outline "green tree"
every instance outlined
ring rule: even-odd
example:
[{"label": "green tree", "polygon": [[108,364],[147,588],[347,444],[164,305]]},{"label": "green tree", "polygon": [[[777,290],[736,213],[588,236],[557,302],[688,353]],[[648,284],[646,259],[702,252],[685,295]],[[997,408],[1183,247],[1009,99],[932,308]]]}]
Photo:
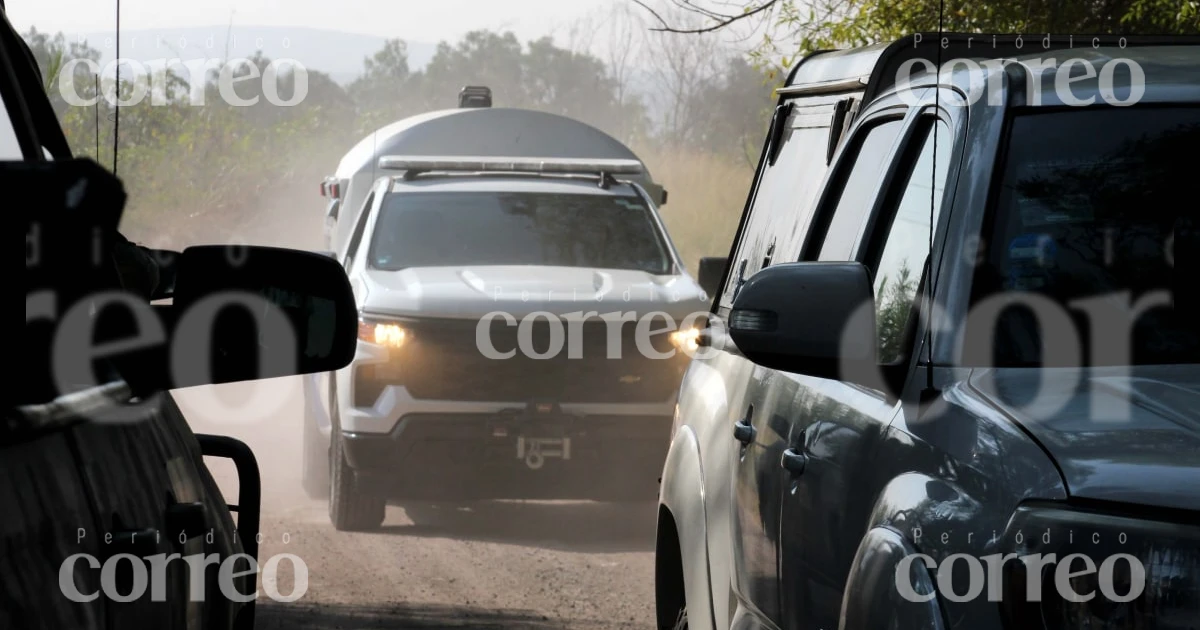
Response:
[{"label": "green tree", "polygon": [[[1006,0],[943,0],[933,0],[754,0],[730,3],[743,7],[739,10],[721,12],[699,7],[693,0],[668,0],[673,6],[704,16],[705,24],[694,28],[680,28],[640,1],[656,18],[659,30],[681,33],[709,32],[727,28],[737,23],[749,23],[768,30],[757,52],[761,59],[788,66],[796,54],[806,54],[817,49],[853,46],[899,38],[915,32],[938,30],[940,16],[942,28],[947,31],[968,32],[1091,34],[1200,34],[1200,0],[1028,0],[1021,2]],[[784,41],[796,43],[797,50],[784,45]]]},{"label": "green tree", "polygon": [[408,83],[412,92],[420,95],[419,105],[414,113],[456,106],[458,90],[467,85],[485,85],[491,88],[496,106],[534,109],[575,118],[616,134],[644,128],[644,109],[638,100],[622,93],[622,86],[612,76],[604,62],[593,56],[559,47],[549,38],[542,38],[523,46],[512,32],[473,31],[455,46],[443,41],[424,71],[413,75]]},{"label": "green tree", "polygon": [[915,281],[907,264],[903,264],[897,272],[894,279],[886,276],[881,279],[876,298],[876,316],[878,336],[878,355],[881,362],[889,362],[901,356],[903,350],[904,338],[916,290]]},{"label": "green tree", "polygon": [[774,103],[769,88],[777,87],[778,80],[755,66],[744,56],[734,55],[727,59],[720,75],[702,92],[692,96],[693,104],[688,108],[694,120],[689,123],[696,131],[691,140],[691,148],[735,155],[751,166],[755,165],[769,123]]},{"label": "green tree", "polygon": [[419,77],[410,71],[406,43],[398,38],[386,41],[384,47],[363,62],[363,74],[348,86],[347,93],[354,103],[358,114],[358,131],[364,133],[420,111]]}]

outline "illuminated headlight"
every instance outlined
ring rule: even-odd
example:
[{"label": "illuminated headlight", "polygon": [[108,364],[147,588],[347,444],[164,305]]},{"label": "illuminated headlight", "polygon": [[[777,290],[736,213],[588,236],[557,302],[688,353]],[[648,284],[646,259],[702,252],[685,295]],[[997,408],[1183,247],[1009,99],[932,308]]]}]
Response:
[{"label": "illuminated headlight", "polygon": [[1003,612],[1007,628],[1057,629],[1098,628],[1117,630],[1193,630],[1200,621],[1200,526],[1190,523],[1111,515],[1052,507],[1024,507],[1019,509],[1006,533],[1005,548],[1022,560],[1010,560],[1004,564]]},{"label": "illuminated headlight", "polygon": [[358,335],[361,340],[371,343],[391,348],[398,348],[404,345],[410,334],[405,328],[393,322],[378,321],[360,318],[358,330]]},{"label": "illuminated headlight", "polygon": [[699,348],[698,342],[700,335],[700,329],[696,328],[689,328],[673,331],[670,335],[670,340],[675,347],[681,350],[693,352]]}]

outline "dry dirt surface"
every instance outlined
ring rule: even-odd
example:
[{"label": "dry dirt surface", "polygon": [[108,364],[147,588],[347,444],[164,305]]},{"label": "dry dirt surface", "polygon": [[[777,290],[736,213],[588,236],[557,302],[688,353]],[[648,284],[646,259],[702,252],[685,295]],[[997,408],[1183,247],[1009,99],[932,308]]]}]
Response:
[{"label": "dry dirt surface", "polygon": [[[262,565],[278,553],[299,556],[307,570],[307,588],[293,564],[280,560],[273,588],[284,597],[301,594],[295,602],[274,601],[264,582],[259,596],[258,629],[450,628],[607,629],[653,627],[653,578],[654,504],[620,507],[594,503],[497,502],[424,514],[417,525],[401,507],[389,507],[383,530],[372,533],[337,532],[329,523],[326,502],[307,498],[299,485],[302,410],[299,378],[176,390],[175,397],[196,433],[232,434],[255,450],[263,476]],[[226,460],[208,460],[230,503],[236,501],[236,474]]]}]

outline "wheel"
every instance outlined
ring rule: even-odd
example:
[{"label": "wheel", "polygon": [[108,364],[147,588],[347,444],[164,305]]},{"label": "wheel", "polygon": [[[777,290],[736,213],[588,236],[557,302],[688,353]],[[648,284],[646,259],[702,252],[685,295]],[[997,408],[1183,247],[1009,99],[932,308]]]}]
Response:
[{"label": "wheel", "polygon": [[354,472],[345,460],[343,443],[337,415],[337,410],[335,391],[331,391],[331,414],[332,424],[329,463],[330,476],[329,513],[332,524],[338,531],[368,531],[378,529],[384,521],[386,502],[384,498],[362,493],[356,488]]},{"label": "wheel", "polygon": [[[330,453],[329,442],[321,433],[313,420],[305,415],[303,431],[302,471],[302,486],[307,495],[313,499],[328,499],[330,490]],[[331,414],[334,400],[332,395],[333,379],[331,374],[330,379],[330,390]]]},{"label": "wheel", "polygon": [[682,552],[679,546],[678,534],[672,518],[664,511],[658,522],[655,555],[655,604],[658,630],[687,630],[689,624],[682,561]]}]

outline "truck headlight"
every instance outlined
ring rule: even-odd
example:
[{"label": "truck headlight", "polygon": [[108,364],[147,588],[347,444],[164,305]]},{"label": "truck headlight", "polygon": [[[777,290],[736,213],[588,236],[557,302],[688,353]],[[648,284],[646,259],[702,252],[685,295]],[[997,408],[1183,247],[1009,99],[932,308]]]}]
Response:
[{"label": "truck headlight", "polygon": [[[1083,628],[1100,628],[1112,630],[1182,630],[1195,628],[1200,618],[1200,528],[1193,524],[1056,507],[1020,507],[1007,529],[1004,547],[1022,559],[1005,562],[1002,611],[1006,627],[1053,630]],[[1040,562],[1030,562],[1025,558],[1038,558]]]},{"label": "truck headlight", "polygon": [[690,353],[696,351],[699,347],[698,343],[700,332],[700,328],[688,328],[674,331],[670,333],[670,339],[673,345],[680,350]]},{"label": "truck headlight", "polygon": [[359,318],[358,335],[361,340],[371,343],[391,348],[398,348],[404,345],[410,336],[408,330],[396,323],[365,318]]}]

